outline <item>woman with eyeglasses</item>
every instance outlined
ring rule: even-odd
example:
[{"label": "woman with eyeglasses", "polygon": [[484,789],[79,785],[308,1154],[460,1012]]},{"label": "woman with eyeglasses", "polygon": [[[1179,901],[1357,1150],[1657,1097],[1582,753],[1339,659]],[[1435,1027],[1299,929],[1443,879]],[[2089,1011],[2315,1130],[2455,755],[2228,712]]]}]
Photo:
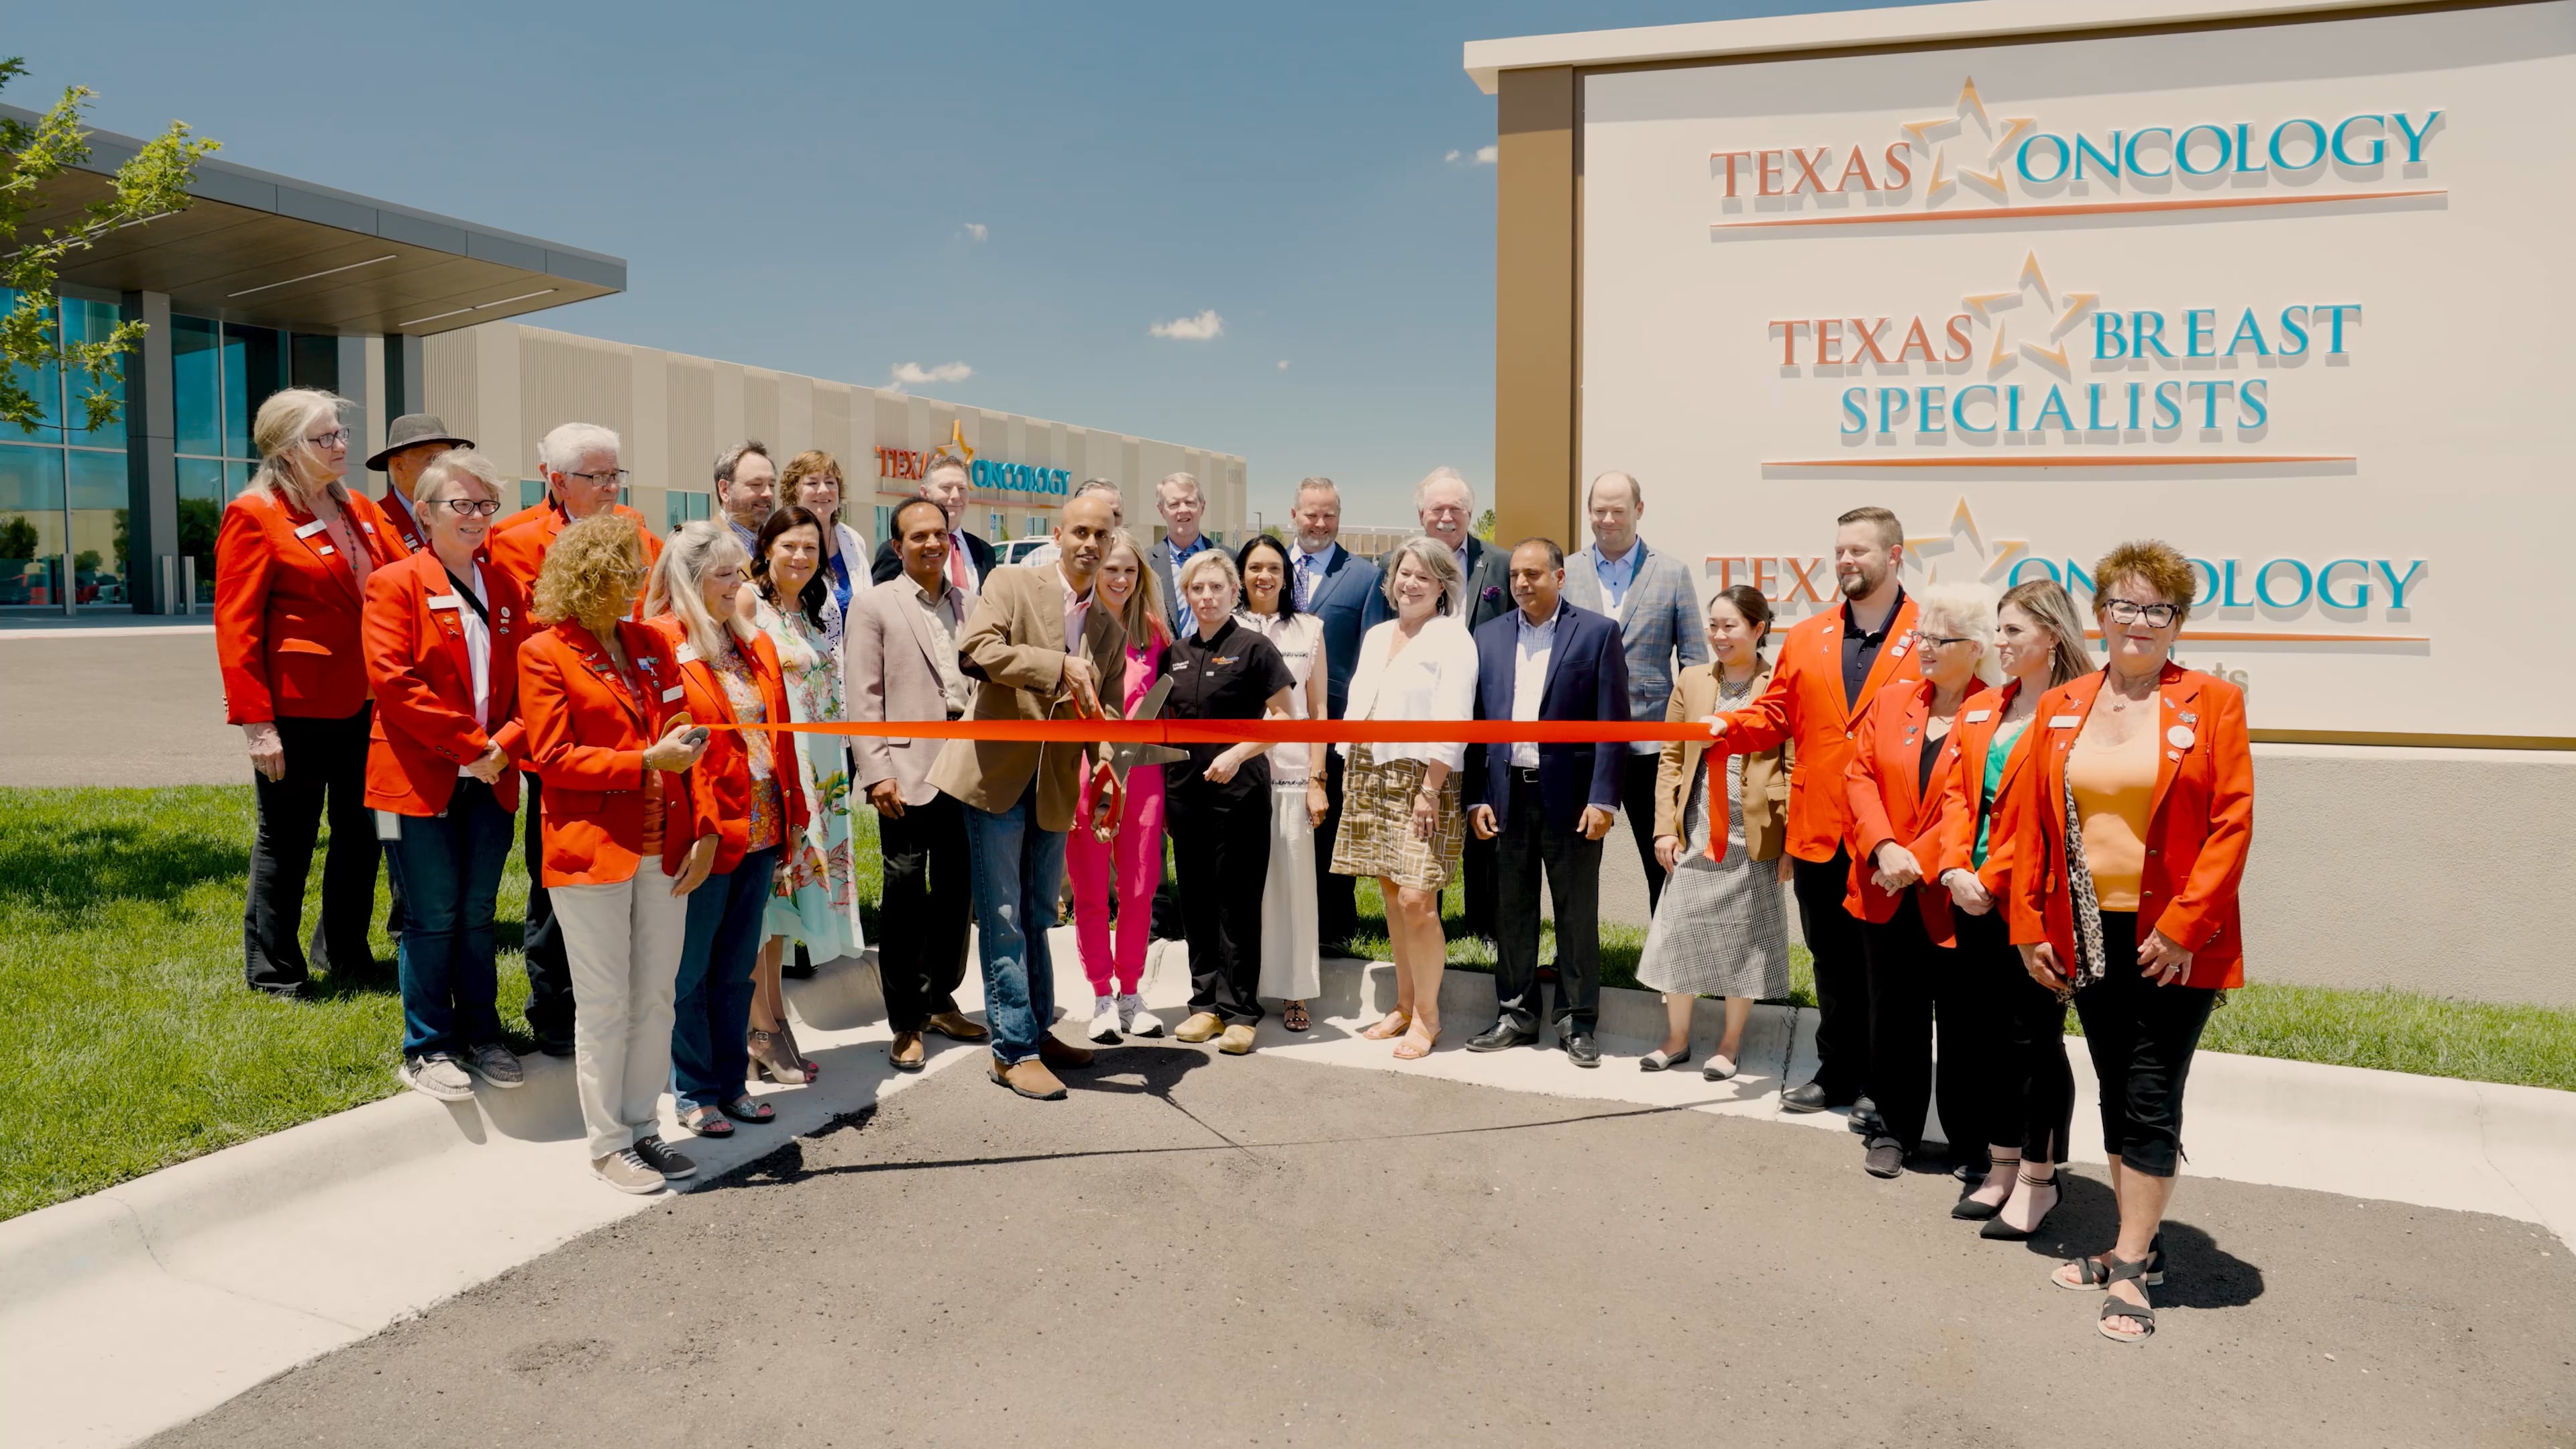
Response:
[{"label": "woman with eyeglasses", "polygon": [[630,618],[647,578],[641,532],[630,519],[597,513],[563,529],[548,551],[529,607],[543,629],[519,650],[519,694],[528,758],[543,787],[547,815],[537,873],[549,892],[579,1008],[574,1021],[575,1084],[592,1172],[617,1191],[645,1195],[696,1172],[693,1160],[662,1142],[657,1106],[670,1074],[675,984],[685,940],[689,897],[707,877],[721,843],[712,794],[688,777],[709,739],[688,717],[680,668],[664,636]]},{"label": "woman with eyeglasses", "polygon": [[1977,1033],[1969,1064],[1973,1116],[1984,1128],[1988,1166],[1986,1179],[1952,1206],[1952,1217],[1983,1222],[1982,1237],[2017,1241],[2029,1238],[2060,1199],[2055,1170],[2065,1159],[2074,1088],[2064,1038],[2065,1002],[2025,973],[2001,904],[2010,887],[2013,802],[2021,798],[2039,700],[2047,691],[2093,672],[2082,623],[2066,590],[2052,579],[2040,577],[2007,590],[1996,614],[1996,657],[2006,680],[1967,699],[1949,738],[1957,759],[1948,773],[1936,879],[1949,896],[1957,940],[1956,967],[1968,1025]]},{"label": "woman with eyeglasses", "polygon": [[[779,767],[797,771],[796,790],[807,803],[804,822],[784,841],[756,973],[749,1048],[753,1073],[787,1084],[804,1084],[819,1075],[819,1064],[803,1056],[792,1033],[781,986],[782,955],[789,938],[801,943],[815,963],[860,954],[864,947],[859,917],[846,750],[836,735],[797,732]],[[827,641],[825,614],[832,594],[820,573],[823,521],[799,504],[774,510],[756,537],[751,589],[742,591],[737,608],[772,644],[786,687],[786,701],[793,723],[836,722],[846,717],[838,655]]]},{"label": "woman with eyeglasses", "polygon": [[2169,1272],[2159,1232],[2181,1155],[2182,1104],[2190,1062],[2220,992],[2243,985],[2243,948],[2238,892],[2251,835],[2253,779],[2243,694],[2235,685],[2173,663],[2170,656],[2198,589],[2191,564],[2168,543],[2122,543],[2094,566],[2095,612],[2110,655],[2106,668],[2052,689],[2040,700],[2032,728],[2039,732],[2018,805],[2007,906],[2012,938],[2035,982],[2072,997],[2098,1081],[2103,1132],[2119,1214],[2118,1238],[2107,1252],[2061,1264],[2051,1281],[2077,1291],[2106,1291],[2097,1331],[2117,1343],[2140,1343],[2156,1329],[2148,1291]]},{"label": "woman with eyeglasses", "polygon": [[1941,1120],[1956,1159],[1974,1170],[1983,1126],[1969,1121],[1967,1005],[1958,995],[1949,894],[1929,878],[1940,856],[1940,808],[1956,752],[1944,748],[1967,698],[1991,672],[1995,595],[1981,584],[1934,585],[1917,595],[1920,678],[1889,683],[1874,696],[1857,732],[1857,751],[1844,777],[1853,814],[1850,841],[1854,848],[1845,907],[1861,924],[1868,989],[1870,1050],[1865,1083],[1879,1120],[1865,1142],[1864,1169],[1874,1177],[1894,1178],[1919,1147],[1935,1093],[1933,1039],[1936,1016],[1940,1033],[1938,1096]]},{"label": "woman with eyeglasses", "polygon": [[[349,434],[340,417],[347,400],[320,390],[293,388],[271,395],[255,416],[251,440],[262,458],[249,483],[224,511],[216,546],[214,623],[228,722],[242,727],[254,776],[257,822],[249,867],[244,969],[249,987],[289,999],[308,996],[310,970],[363,975],[375,965],[369,937],[380,851],[365,797],[373,705],[361,635],[362,608],[372,574],[409,554],[373,500],[345,488]],[[308,867],[326,805],[331,826],[320,920],[310,960],[299,937]]]},{"label": "woman with eyeglasses", "polygon": [[496,1005],[494,917],[497,893],[512,841],[525,736],[517,711],[517,651],[530,629],[526,594],[481,553],[506,480],[494,463],[467,447],[432,460],[416,482],[412,507],[424,550],[373,573],[363,619],[366,665],[376,701],[367,771],[366,804],[394,821],[386,856],[405,905],[396,954],[405,1021],[399,1080],[440,1101],[468,1100],[475,1077],[503,1090],[523,1084],[520,1062],[504,1043]]}]

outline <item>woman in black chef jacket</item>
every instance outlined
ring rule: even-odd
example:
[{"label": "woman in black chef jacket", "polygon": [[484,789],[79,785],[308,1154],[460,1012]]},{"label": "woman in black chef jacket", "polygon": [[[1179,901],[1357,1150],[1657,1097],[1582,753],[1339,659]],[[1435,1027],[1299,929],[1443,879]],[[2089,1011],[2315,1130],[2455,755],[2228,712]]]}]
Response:
[{"label": "woman in black chef jacket", "polygon": [[[1193,988],[1191,1015],[1174,1035],[1187,1044],[1218,1038],[1220,1051],[1237,1056],[1251,1052],[1262,1008],[1256,994],[1260,967],[1263,893],[1269,858],[1271,794],[1266,742],[1188,745],[1190,759],[1166,764],[1166,828],[1174,849]],[[1161,670],[1173,683],[1162,717],[1173,720],[1289,719],[1294,677],[1272,642],[1232,617],[1242,589],[1235,565],[1222,550],[1210,548],[1191,555],[1174,582],[1196,621],[1162,653]]]}]

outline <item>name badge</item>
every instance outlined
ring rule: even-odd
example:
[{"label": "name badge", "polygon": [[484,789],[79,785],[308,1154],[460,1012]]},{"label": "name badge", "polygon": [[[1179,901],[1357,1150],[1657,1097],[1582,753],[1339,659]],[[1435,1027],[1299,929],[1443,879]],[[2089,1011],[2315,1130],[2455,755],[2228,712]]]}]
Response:
[{"label": "name badge", "polygon": [[375,531],[373,523],[361,520],[361,527],[366,531],[372,535]]},{"label": "name badge", "polygon": [[666,702],[673,702],[683,698],[685,691],[683,686],[675,685],[664,690],[661,695],[661,701]]},{"label": "name badge", "polygon": [[335,549],[330,545],[325,544],[318,547],[316,552],[321,556],[330,557],[335,553]]},{"label": "name badge", "polygon": [[675,651],[675,661],[682,664],[699,661],[702,657],[694,644],[682,642]]},{"label": "name badge", "polygon": [[294,533],[297,538],[309,538],[326,530],[328,525],[325,521],[317,519],[295,529]]},{"label": "name badge", "polygon": [[2178,724],[2167,730],[2167,738],[2170,744],[2178,750],[2190,749],[2196,740],[2195,732],[2189,727]]},{"label": "name badge", "polygon": [[1991,717],[1991,710],[1985,709],[1979,709],[1966,712],[1962,717],[1963,723],[1976,723],[1985,721]]},{"label": "name badge", "polygon": [[2080,726],[2082,719],[2079,715],[2068,714],[2053,716],[2049,722],[2051,728],[2067,728]]},{"label": "name badge", "polygon": [[463,606],[459,596],[452,594],[433,595],[428,598],[427,607],[433,610],[458,610]]}]

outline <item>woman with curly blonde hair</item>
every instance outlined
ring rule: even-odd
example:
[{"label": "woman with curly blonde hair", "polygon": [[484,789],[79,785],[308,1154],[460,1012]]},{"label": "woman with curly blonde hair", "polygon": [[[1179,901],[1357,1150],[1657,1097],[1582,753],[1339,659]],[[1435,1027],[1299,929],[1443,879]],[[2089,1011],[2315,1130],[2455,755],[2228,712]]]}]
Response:
[{"label": "woman with curly blonde hair", "polygon": [[670,1073],[675,980],[684,942],[688,896],[708,875],[721,843],[714,796],[689,776],[708,740],[679,704],[687,695],[673,647],[660,633],[628,618],[647,575],[642,538],[632,519],[601,513],[565,527],[548,552],[534,591],[532,613],[547,628],[521,646],[519,687],[528,758],[545,791],[547,817],[540,874],[553,899],[578,1005],[574,1031],[576,1084],[593,1172],[621,1192],[648,1193],[695,1172],[694,1162],[662,1143],[657,1129],[658,1101]]}]

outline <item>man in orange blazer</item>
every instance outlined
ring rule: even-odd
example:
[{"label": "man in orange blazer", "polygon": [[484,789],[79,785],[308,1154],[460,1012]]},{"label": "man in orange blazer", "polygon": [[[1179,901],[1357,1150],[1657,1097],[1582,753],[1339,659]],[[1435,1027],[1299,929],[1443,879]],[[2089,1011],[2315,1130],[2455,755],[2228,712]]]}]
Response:
[{"label": "man in orange blazer", "polygon": [[[1845,781],[1863,714],[1885,684],[1921,677],[1916,651],[1916,607],[1897,580],[1903,557],[1903,527],[1889,509],[1862,506],[1840,515],[1834,549],[1835,574],[1843,605],[1801,621],[1784,635],[1771,682],[1751,705],[1719,717],[1718,732],[1729,750],[1750,753],[1795,739],[1787,844],[1803,936],[1812,954],[1819,1011],[1816,1076],[1782,1095],[1784,1110],[1810,1112],[1860,1103],[1868,1056],[1868,1002],[1859,924],[1844,907],[1850,872],[1851,805]],[[1855,1111],[1855,1131],[1867,1114]]]},{"label": "man in orange blazer", "polygon": [[[504,516],[491,532],[487,547],[492,563],[531,597],[548,548],[568,524],[607,509],[633,520],[642,538],[648,569],[662,548],[640,513],[616,502],[626,482],[618,433],[594,424],[573,422],[551,429],[538,444],[538,460],[548,496],[534,507]],[[526,1011],[528,1027],[545,1054],[561,1057],[571,1055],[575,1006],[564,950],[538,866],[544,858],[542,793],[536,773],[525,772],[524,848],[530,881],[523,926],[524,959],[531,989]]]}]

